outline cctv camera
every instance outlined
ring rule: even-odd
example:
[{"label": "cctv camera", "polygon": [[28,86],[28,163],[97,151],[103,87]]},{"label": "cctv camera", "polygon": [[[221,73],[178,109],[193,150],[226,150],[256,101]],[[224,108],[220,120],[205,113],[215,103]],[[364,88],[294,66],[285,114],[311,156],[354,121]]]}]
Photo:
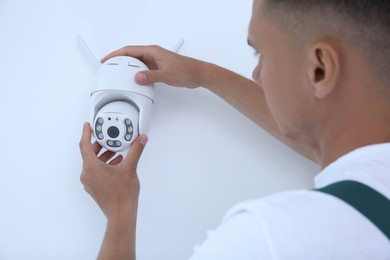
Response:
[{"label": "cctv camera", "polygon": [[119,56],[110,59],[103,63],[98,70],[95,84],[91,94],[90,113],[90,122],[93,134],[99,144],[109,150],[115,152],[123,152],[129,149],[132,142],[137,138],[139,134],[147,134],[150,122],[154,100],[154,89],[153,85],[141,86],[135,82],[135,74],[140,71],[148,70],[147,66],[139,60],[131,57],[123,56]]},{"label": "cctv camera", "polygon": [[96,139],[103,145],[107,146],[107,149],[112,150],[119,149],[124,150],[128,148],[130,144],[138,135],[138,128],[139,112],[134,105],[121,101],[114,101],[101,108],[94,118],[93,129]]}]

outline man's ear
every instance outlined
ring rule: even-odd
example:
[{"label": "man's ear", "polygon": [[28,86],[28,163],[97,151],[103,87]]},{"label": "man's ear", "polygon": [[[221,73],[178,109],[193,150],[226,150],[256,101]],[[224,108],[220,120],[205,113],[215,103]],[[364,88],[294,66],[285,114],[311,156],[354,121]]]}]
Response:
[{"label": "man's ear", "polygon": [[310,49],[309,56],[309,63],[308,74],[310,82],[313,88],[313,92],[314,96],[318,99],[324,99],[330,95],[334,91],[336,86],[339,79],[340,63],[340,59],[339,54],[336,50],[331,44],[324,42],[318,42]]}]

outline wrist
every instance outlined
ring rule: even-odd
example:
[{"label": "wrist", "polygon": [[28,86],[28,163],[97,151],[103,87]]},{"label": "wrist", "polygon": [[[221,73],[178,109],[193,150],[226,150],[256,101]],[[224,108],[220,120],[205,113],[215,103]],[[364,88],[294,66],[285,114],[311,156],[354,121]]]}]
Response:
[{"label": "wrist", "polygon": [[113,209],[108,217],[107,226],[105,235],[102,247],[99,254],[98,259],[135,259],[135,251],[136,231],[137,211],[137,207],[124,207],[115,209]]},{"label": "wrist", "polygon": [[211,69],[212,71],[214,65],[210,63],[192,58],[189,58],[189,64],[191,64],[187,72],[187,76],[190,83],[188,88],[195,88],[202,87],[207,88],[208,85],[210,85],[211,76]]},{"label": "wrist", "polygon": [[114,205],[110,208],[106,214],[106,215],[108,222],[126,222],[130,220],[128,219],[135,218],[136,218],[137,214],[138,205],[137,201],[130,201],[132,202],[124,203],[119,203]]},{"label": "wrist", "polygon": [[214,87],[219,84],[217,82],[221,77],[221,67],[211,63],[203,62],[201,65],[200,72],[200,76],[199,78],[201,79],[200,86],[212,91],[213,87]]}]

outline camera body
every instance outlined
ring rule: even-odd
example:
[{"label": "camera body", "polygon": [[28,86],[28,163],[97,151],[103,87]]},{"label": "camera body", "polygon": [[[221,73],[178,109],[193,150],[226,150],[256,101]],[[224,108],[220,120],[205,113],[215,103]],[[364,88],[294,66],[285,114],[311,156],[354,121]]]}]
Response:
[{"label": "camera body", "polygon": [[89,119],[93,134],[99,144],[109,150],[115,152],[123,152],[129,149],[132,142],[141,134],[147,134],[151,119],[152,109],[154,102],[154,85],[140,85],[135,82],[135,74],[140,71],[148,70],[147,66],[139,60],[131,57],[123,56],[110,58],[99,67],[93,90],[91,94],[90,111],[90,119]]}]

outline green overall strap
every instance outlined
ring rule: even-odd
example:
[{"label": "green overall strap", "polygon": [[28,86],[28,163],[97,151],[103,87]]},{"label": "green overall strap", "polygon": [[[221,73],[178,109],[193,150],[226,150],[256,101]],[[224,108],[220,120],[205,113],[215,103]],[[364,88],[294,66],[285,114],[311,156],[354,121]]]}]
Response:
[{"label": "green overall strap", "polygon": [[371,188],[361,183],[354,181],[341,181],[316,190],[322,192],[332,195],[344,201],[356,209],[378,227],[387,237],[390,241],[390,200],[378,192]]}]

